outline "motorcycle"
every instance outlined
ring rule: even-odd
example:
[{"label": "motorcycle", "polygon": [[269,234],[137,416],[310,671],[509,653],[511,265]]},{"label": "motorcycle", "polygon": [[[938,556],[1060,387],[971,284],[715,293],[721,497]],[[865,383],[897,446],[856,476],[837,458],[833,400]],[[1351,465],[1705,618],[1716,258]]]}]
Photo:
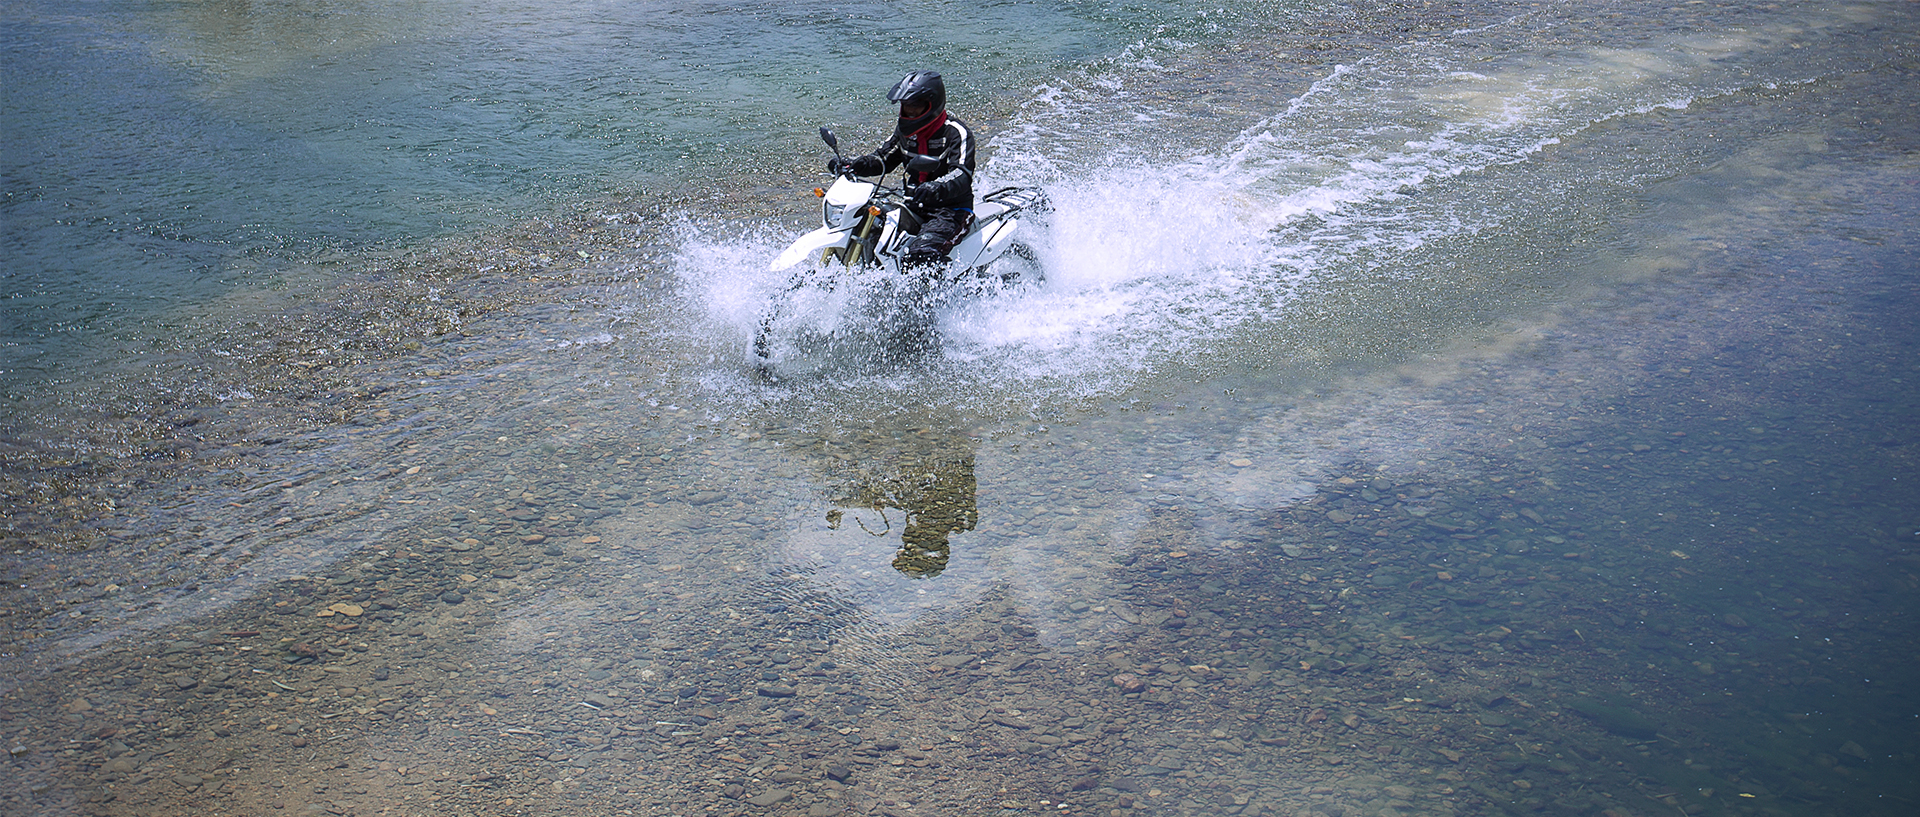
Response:
[{"label": "motorcycle", "polygon": [[[1017,238],[1022,219],[1047,210],[1045,194],[1033,189],[1004,187],[979,198],[971,225],[950,250],[947,264],[903,276],[900,261],[920,226],[918,217],[905,204],[904,190],[853,176],[830,128],[822,127],[819,135],[841,161],[831,186],[813,191],[822,201],[822,226],[799,237],[770,263],[770,271],[787,270],[816,255],[819,263],[796,271],[762,316],[755,333],[752,352],[757,372],[773,380],[782,366],[834,345],[848,333],[878,328],[888,333],[881,343],[895,351],[925,350],[931,328],[931,309],[937,302],[959,295],[980,293],[1042,278],[1032,250]],[[859,278],[878,279],[857,320],[844,320],[838,315],[801,315],[808,301],[819,302],[820,296],[856,283]],[[943,166],[936,156],[911,155],[904,166],[908,173],[936,173]],[[995,262],[1009,255],[1024,261],[1015,268],[993,271]]]}]

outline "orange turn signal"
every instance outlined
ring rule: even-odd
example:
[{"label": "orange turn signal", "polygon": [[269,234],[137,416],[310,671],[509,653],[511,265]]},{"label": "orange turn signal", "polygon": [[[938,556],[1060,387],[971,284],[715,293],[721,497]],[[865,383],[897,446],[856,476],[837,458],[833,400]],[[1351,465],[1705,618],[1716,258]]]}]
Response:
[{"label": "orange turn signal", "polygon": [[826,192],[824,188],[815,187],[812,191],[815,196],[820,198],[824,198]]},{"label": "orange turn signal", "polygon": [[881,209],[876,206],[870,206],[868,212],[870,216],[879,217],[882,213]]}]

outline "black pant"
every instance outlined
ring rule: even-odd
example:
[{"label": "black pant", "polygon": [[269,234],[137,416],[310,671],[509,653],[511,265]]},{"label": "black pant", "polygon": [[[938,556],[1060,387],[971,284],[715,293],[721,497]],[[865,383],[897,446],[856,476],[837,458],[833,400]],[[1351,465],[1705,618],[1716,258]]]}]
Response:
[{"label": "black pant", "polygon": [[942,263],[947,259],[947,254],[964,234],[974,217],[970,211],[952,208],[938,208],[924,214],[919,230],[902,259],[903,265],[921,265]]}]

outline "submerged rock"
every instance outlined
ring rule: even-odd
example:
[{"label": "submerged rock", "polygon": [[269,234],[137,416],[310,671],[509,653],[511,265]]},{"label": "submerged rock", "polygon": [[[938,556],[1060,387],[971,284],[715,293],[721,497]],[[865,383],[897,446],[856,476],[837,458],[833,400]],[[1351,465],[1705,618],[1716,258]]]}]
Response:
[{"label": "submerged rock", "polygon": [[1573,698],[1564,703],[1567,708],[1588,718],[1608,731],[1621,736],[1645,740],[1655,738],[1657,731],[1656,724],[1623,705],[1614,705],[1592,698]]}]

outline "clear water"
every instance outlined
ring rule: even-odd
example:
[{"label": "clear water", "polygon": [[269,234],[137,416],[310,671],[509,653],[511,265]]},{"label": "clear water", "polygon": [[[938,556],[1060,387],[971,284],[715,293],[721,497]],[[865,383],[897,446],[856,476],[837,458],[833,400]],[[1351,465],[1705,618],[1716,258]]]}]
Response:
[{"label": "clear water", "polygon": [[[1906,814],[1915,798],[1915,319],[1915,10],[1906,4],[1219,4],[442,4],[99,3],[9,5],[5,25],[5,625],[9,814],[273,813],[1314,814]],[[762,383],[747,368],[749,334],[785,280],[765,265],[812,218],[824,123],[859,147],[883,136],[883,88],[921,65],[947,72],[956,111],[988,134],[982,183],[1041,186],[1056,208],[1028,234],[1044,281],[943,307],[937,355],[903,366],[855,342],[805,377]]]}]

